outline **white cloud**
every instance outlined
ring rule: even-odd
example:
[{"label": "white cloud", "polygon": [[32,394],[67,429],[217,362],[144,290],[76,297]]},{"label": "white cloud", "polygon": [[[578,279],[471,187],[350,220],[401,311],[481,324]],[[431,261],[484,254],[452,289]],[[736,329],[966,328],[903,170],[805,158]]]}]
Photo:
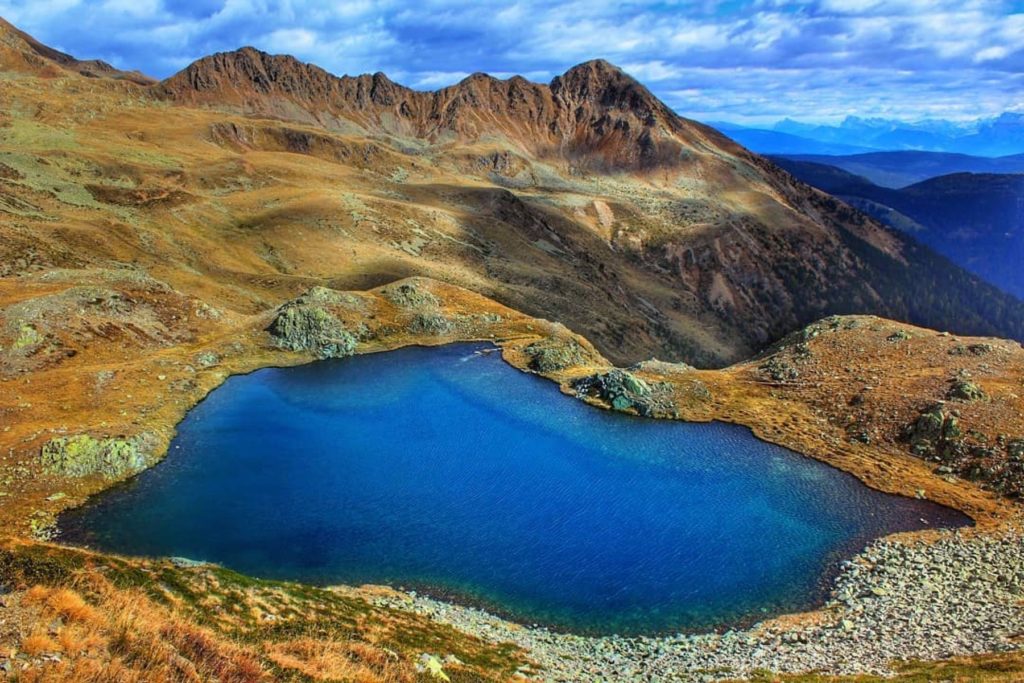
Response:
[{"label": "white cloud", "polygon": [[619,64],[683,112],[716,118],[777,115],[832,117],[900,112],[904,116],[969,112],[984,115],[1019,106],[1024,56],[1024,12],[1011,0],[753,0],[749,2],[632,0],[628,3],[526,0],[409,0],[173,0],[0,0],[0,14],[49,44],[85,58],[103,55],[120,68],[137,68],[163,77],[196,57],[249,44],[271,52],[288,53],[337,73],[384,71],[416,88],[435,88],[450,84],[475,71],[489,71],[504,77],[520,72],[532,80],[546,81],[575,63],[600,56]]}]

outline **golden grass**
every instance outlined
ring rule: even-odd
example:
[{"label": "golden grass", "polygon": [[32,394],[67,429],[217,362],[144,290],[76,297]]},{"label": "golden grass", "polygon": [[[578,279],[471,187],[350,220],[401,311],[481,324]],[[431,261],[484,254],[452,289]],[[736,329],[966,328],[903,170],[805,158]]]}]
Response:
[{"label": "golden grass", "polygon": [[92,606],[76,590],[35,585],[25,592],[22,603],[40,610],[40,624],[56,619],[50,635],[36,632],[22,639],[20,650],[33,657],[48,653],[63,653],[62,661],[43,665],[27,671],[23,680],[80,683],[106,681],[137,681],[218,680],[224,683],[249,683],[268,680],[268,675],[258,656],[220,634],[198,626],[153,602],[142,590],[118,590],[104,578],[95,574],[87,577],[97,604]]},{"label": "golden grass", "polygon": [[80,595],[69,589],[64,588],[53,591],[46,600],[46,605],[55,612],[69,621],[76,622],[95,623],[100,619],[100,615],[92,606],[88,605]]},{"label": "golden grass", "polygon": [[273,644],[268,650],[269,659],[282,668],[294,670],[309,678],[326,681],[343,680],[358,683],[407,683],[413,680],[412,669],[394,654],[389,655],[386,651],[363,643],[329,642],[307,638]]},{"label": "golden grass", "polygon": [[22,639],[21,646],[22,651],[31,656],[35,656],[49,652],[56,652],[60,650],[60,646],[47,635],[39,633],[35,633]]},{"label": "golden grass", "polygon": [[[461,662],[450,667],[453,680],[504,681],[527,660],[515,646],[491,645],[421,617],[376,606],[357,597],[301,585],[258,581],[218,568],[179,569],[164,563],[106,557],[87,552],[33,543],[0,541],[0,577],[15,589],[3,616],[22,625],[13,643],[0,632],[0,653],[10,647],[28,657],[28,670],[18,672],[19,681],[84,683],[174,681],[237,683],[284,680],[347,681],[362,683],[412,683],[417,680],[414,663],[423,652],[454,655]],[[215,599],[218,607],[212,610],[202,606]]]}]

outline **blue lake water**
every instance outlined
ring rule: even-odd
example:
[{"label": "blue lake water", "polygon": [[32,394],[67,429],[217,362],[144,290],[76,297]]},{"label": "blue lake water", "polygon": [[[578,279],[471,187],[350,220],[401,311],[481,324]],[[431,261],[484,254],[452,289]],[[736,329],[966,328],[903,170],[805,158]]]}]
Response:
[{"label": "blue lake water", "polygon": [[232,377],[186,416],[164,462],[61,517],[62,540],[126,554],[187,557],[217,562],[255,576],[319,583],[378,583],[420,590],[486,607],[517,620],[585,633],[653,633],[730,625],[818,604],[839,564],[873,538],[894,531],[968,523],[964,516],[931,503],[880,494],[838,470],[754,438],[747,429],[718,423],[696,424],[642,419],[596,409],[561,394],[553,383],[515,370],[480,345],[454,345],[431,349],[415,348]]}]

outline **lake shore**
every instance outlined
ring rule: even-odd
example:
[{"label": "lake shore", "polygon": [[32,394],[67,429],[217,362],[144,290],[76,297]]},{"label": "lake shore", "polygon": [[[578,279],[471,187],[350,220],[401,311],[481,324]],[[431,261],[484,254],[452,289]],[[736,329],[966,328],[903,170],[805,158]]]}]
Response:
[{"label": "lake shore", "polygon": [[[0,522],[13,538],[46,538],[58,513],[135,474],[136,469],[72,476],[46,471],[41,454],[54,439],[91,447],[94,442],[136,455],[144,448],[144,468],[161,460],[183,415],[230,376],[266,367],[305,364],[318,358],[318,347],[280,348],[267,330],[288,307],[319,311],[361,336],[354,353],[380,352],[411,345],[436,345],[460,341],[490,341],[500,346],[506,362],[556,381],[564,391],[600,406],[690,421],[720,420],[750,427],[756,436],[849,472],[873,489],[927,499],[966,512],[977,524],[958,541],[980,547],[1021,527],[1021,506],[996,493],[996,486],[1017,487],[1014,443],[1024,434],[1024,351],[1013,341],[956,337],[867,316],[839,318],[812,326],[756,359],[721,370],[699,370],[680,364],[644,362],[626,371],[655,391],[645,396],[619,394],[608,376],[615,369],[586,341],[563,326],[524,315],[477,294],[435,281],[415,278],[364,293],[318,289],[269,313],[220,320],[218,330],[191,343],[131,356],[113,344],[94,344],[58,363],[4,380],[12,390],[0,396],[0,413],[7,419],[0,434]],[[926,603],[924,642],[918,645],[913,627],[889,633],[892,622],[879,622],[887,637],[885,649],[874,653],[869,635],[856,641],[857,619],[849,633],[836,629],[832,607],[796,619],[800,624],[833,618],[832,627],[816,627],[824,644],[847,637],[848,649],[819,649],[805,633],[806,647],[783,643],[763,650],[733,642],[738,636],[708,636],[701,652],[727,653],[783,671],[816,666],[834,654],[834,670],[882,670],[892,657],[944,658],[957,653],[998,651],[1009,643],[1003,636],[962,631],[966,622],[957,605],[977,612],[984,625],[1006,616],[1008,594],[982,576],[957,584],[957,562],[971,567],[970,551],[960,559],[953,550],[934,570],[950,582],[950,592],[937,595],[907,591]],[[947,424],[955,417],[966,440],[981,440],[993,457],[986,462],[944,461],[936,443],[933,454],[912,455],[903,435],[937,404]],[[540,631],[533,656],[554,671],[560,656],[613,665],[616,650],[596,661],[594,651],[574,649],[572,636],[554,650]],[[951,377],[970,376],[984,391],[985,399],[945,403]],[[681,652],[645,655],[688,670],[687,640],[661,645]],[[925,531],[900,540],[942,543],[943,535]],[[511,626],[503,636],[515,644],[525,631]],[[928,580],[908,565],[907,582]],[[695,659],[712,667],[721,653]],[[907,612],[901,610],[878,613],[879,620]],[[776,649],[805,653],[781,656]]]},{"label": "lake shore", "polygon": [[882,676],[893,675],[895,662],[910,660],[926,661],[1019,649],[1024,624],[1024,534],[1020,529],[991,536],[945,531],[933,543],[909,538],[876,541],[843,567],[825,607],[815,612],[769,620],[745,629],[715,633],[661,637],[586,637],[519,625],[480,610],[409,593],[377,589],[357,589],[375,604],[410,611],[495,643],[511,642],[523,648],[542,669],[522,673],[541,680],[562,681],[634,680],[724,680],[747,677],[762,669],[782,673],[874,674]]}]

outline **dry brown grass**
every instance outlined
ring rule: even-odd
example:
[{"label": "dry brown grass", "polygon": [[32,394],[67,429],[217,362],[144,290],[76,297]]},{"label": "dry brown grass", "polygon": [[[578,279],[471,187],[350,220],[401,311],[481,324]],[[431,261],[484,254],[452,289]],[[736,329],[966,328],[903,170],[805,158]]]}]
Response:
[{"label": "dry brown grass", "polygon": [[24,680],[87,683],[102,681],[195,681],[218,680],[224,683],[249,683],[268,679],[268,675],[258,656],[220,634],[198,626],[156,603],[139,589],[119,590],[101,576],[94,574],[87,577],[95,604],[91,604],[76,590],[36,585],[24,592],[23,604],[40,609],[40,623],[53,622],[52,636],[37,632],[23,639],[19,648],[32,657],[48,653],[63,653],[62,661],[55,663],[43,663],[27,671]]},{"label": "dry brown grass", "polygon": [[91,606],[77,593],[69,589],[64,588],[53,591],[46,599],[46,606],[67,620],[72,622],[95,623],[99,622],[100,616],[96,609]]},{"label": "dry brown grass", "polygon": [[45,653],[59,652],[60,647],[57,643],[45,634],[35,633],[24,638],[21,643],[21,649],[27,654],[31,656],[36,656]]},{"label": "dry brown grass", "polygon": [[400,660],[397,655],[364,643],[332,642],[304,638],[272,645],[268,650],[269,659],[282,668],[294,670],[314,680],[342,680],[357,683],[407,683],[413,680],[413,674],[408,664]]},{"label": "dry brown grass", "polygon": [[[20,681],[84,683],[171,681],[242,683],[278,680],[351,681],[361,683],[414,683],[416,659],[426,651],[459,659],[448,671],[456,680],[503,681],[527,661],[522,652],[513,646],[491,645],[418,616],[373,605],[359,597],[301,585],[258,581],[216,567],[181,569],[164,562],[112,558],[83,551],[19,541],[0,542],[0,579],[14,588],[0,621],[0,661],[12,647],[28,669],[17,672]],[[214,597],[220,608],[214,613],[202,606]],[[18,625],[5,633],[4,622]]]}]

